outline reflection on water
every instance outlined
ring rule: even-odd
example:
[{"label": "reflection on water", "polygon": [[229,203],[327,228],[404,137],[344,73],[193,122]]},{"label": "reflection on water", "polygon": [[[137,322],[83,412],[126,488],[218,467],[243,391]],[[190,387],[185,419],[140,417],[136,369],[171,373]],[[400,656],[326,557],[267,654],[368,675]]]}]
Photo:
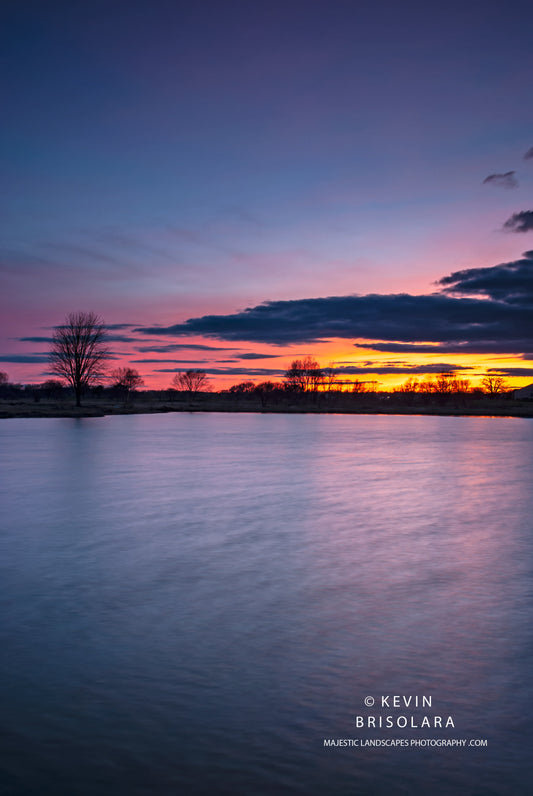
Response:
[{"label": "reflection on water", "polygon": [[[176,415],[76,420],[12,420],[0,426],[2,532],[0,564],[3,587],[0,634],[2,792],[9,794],[247,794],[523,794],[530,792],[531,700],[532,489],[533,423],[524,419],[351,416]],[[324,739],[488,739],[488,748],[324,747]],[[355,715],[414,715],[417,722],[425,715],[453,716],[455,729],[355,728]],[[365,695],[432,695],[432,709],[365,708]]]}]

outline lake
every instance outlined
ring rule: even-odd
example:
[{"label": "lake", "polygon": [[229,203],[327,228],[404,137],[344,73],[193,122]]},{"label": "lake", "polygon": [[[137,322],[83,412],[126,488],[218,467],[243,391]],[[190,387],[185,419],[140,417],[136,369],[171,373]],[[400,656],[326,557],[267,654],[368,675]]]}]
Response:
[{"label": "lake", "polygon": [[77,796],[227,794],[232,796],[430,794],[515,796],[531,792],[533,595],[533,420],[517,418],[176,413],[83,419],[4,420],[0,426],[1,485],[0,748],[2,794]]}]

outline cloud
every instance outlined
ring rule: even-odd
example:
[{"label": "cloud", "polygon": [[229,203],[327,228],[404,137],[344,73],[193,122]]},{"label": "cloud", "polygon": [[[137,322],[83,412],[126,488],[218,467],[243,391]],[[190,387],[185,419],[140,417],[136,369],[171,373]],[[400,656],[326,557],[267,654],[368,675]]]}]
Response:
[{"label": "cloud", "polygon": [[[533,341],[522,339],[513,340],[488,340],[472,342],[464,341],[453,343],[439,343],[435,344],[382,342],[375,341],[366,343],[354,343],[354,347],[378,352],[391,353],[426,354],[492,354],[498,353],[507,354],[533,354]],[[523,350],[529,346],[529,351]]]},{"label": "cloud", "polygon": [[[531,307],[509,306],[504,303],[470,298],[455,298],[440,294],[416,296],[406,294],[387,295],[347,296],[280,301],[272,301],[229,315],[211,315],[193,318],[155,333],[170,335],[201,335],[223,340],[260,342],[281,345],[319,342],[329,338],[360,339],[368,338],[398,342],[413,342],[428,341],[448,343],[465,341],[533,339]],[[144,329],[145,334],[154,333],[149,329]]]},{"label": "cloud", "polygon": [[[439,280],[437,284],[443,286],[443,292],[447,294],[485,295],[497,302],[527,306],[533,305],[533,251],[526,251],[522,259],[490,267],[467,269],[455,272]],[[492,310],[496,312],[496,307],[491,303]],[[530,324],[526,324],[525,329],[530,328]],[[523,334],[519,334],[517,338],[522,338]]]},{"label": "cloud", "polygon": [[[15,338],[17,341],[22,342],[45,343],[50,344],[54,341],[52,337],[36,336],[33,337],[27,337]],[[106,336],[106,342],[122,342],[127,343],[132,342],[136,342],[137,338],[120,335],[111,334],[107,333]],[[54,328],[60,328],[59,326]]]},{"label": "cloud", "polygon": [[265,353],[249,352],[251,353],[246,353],[238,355],[238,360],[249,360],[262,359],[277,358],[282,355],[278,354]]},{"label": "cloud", "polygon": [[510,367],[506,368],[489,368],[488,371],[489,373],[497,375],[501,375],[511,377],[528,377],[533,379],[533,368]]},{"label": "cloud", "polygon": [[[472,370],[471,366],[448,363],[433,363],[429,365],[411,365],[402,362],[397,364],[366,363],[361,366],[353,365],[333,367],[332,369],[338,376],[361,375],[365,376],[374,375],[392,375],[397,374],[416,375],[432,373],[467,371]],[[258,377],[264,379],[277,379],[284,376],[286,369],[281,369],[230,367],[225,368],[207,366],[201,369],[211,376]],[[171,373],[180,372],[181,368],[162,368],[153,371],[159,373]]]},{"label": "cloud", "polygon": [[312,344],[334,338],[358,341],[362,347],[369,347],[361,341],[372,340],[384,346],[377,350],[396,351],[398,345],[421,346],[430,343],[439,344],[438,349],[424,349],[423,353],[494,352],[520,354],[533,348],[533,251],[529,251],[519,260],[490,267],[457,271],[438,281],[440,292],[426,295],[392,294],[351,295],[271,301],[231,314],[195,317],[169,327],[141,327],[134,331],[144,335],[186,336],[199,335],[218,340],[279,345],[298,344]]},{"label": "cloud", "polygon": [[518,187],[518,181],[515,176],[516,171],[511,171],[504,173],[495,173],[488,176],[483,180],[483,184],[488,184],[507,189],[512,189]]},{"label": "cloud", "polygon": [[504,223],[504,228],[518,233],[532,231],[533,229],[533,211],[523,211],[515,213]]},{"label": "cloud", "polygon": [[51,337],[33,336],[35,337],[27,337],[15,338],[18,342],[45,343],[49,344],[53,342],[53,338]]},{"label": "cloud", "polygon": [[[146,346],[137,346],[135,350],[142,353],[171,353],[182,350],[203,351],[236,351],[235,347],[221,347],[198,344],[172,343],[159,346],[154,345]],[[138,329],[137,331],[142,331]]]},{"label": "cloud", "polygon": [[[206,367],[202,368],[208,375],[224,376],[222,375],[235,376],[244,376],[248,377],[257,376],[263,378],[280,377],[285,374],[285,369],[273,369],[259,368],[255,369],[236,367],[223,368],[215,367]],[[171,373],[180,372],[181,368],[170,368],[168,369],[158,369],[153,372],[160,373]]]},{"label": "cloud", "polygon": [[25,364],[42,363],[48,362],[48,356],[43,354],[29,355],[21,355],[13,354],[11,355],[4,355],[0,356],[0,362]]},{"label": "cloud", "polygon": [[199,365],[203,365],[210,360],[202,359],[192,360],[170,359],[132,359],[130,363],[135,364],[169,364],[180,365],[183,367],[190,367]]},{"label": "cloud", "polygon": [[363,366],[351,366],[335,367],[331,369],[336,373],[342,375],[375,374],[381,375],[396,374],[415,374],[436,373],[473,370],[471,366],[448,363],[436,363],[417,365],[412,366],[407,363],[401,362],[396,364],[392,363],[387,364],[367,363]]},{"label": "cloud", "polygon": [[524,160],[526,160],[533,159],[533,147],[531,147],[524,155]]},{"label": "cloud", "polygon": [[137,338],[129,336],[109,334],[106,334],[106,342],[119,342],[126,343],[137,342]]}]

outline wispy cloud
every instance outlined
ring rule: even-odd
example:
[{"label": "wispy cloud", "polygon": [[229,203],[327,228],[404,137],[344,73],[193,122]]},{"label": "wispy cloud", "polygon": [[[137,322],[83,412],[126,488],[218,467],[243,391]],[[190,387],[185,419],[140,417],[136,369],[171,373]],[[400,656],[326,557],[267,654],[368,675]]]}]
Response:
[{"label": "wispy cloud", "polygon": [[239,354],[238,357],[239,360],[258,360],[273,358],[278,358],[281,354],[277,354],[254,352]]},{"label": "wispy cloud", "polygon": [[[200,344],[172,343],[162,345],[160,346],[155,345],[145,346],[136,346],[135,350],[142,353],[173,353],[181,350],[202,351],[235,351],[235,347],[223,347]],[[135,331],[141,331],[139,328]]]},{"label": "wispy cloud", "polygon": [[506,376],[511,377],[526,377],[533,378],[533,368],[511,367],[507,367],[505,368],[488,368],[488,372]]},{"label": "wispy cloud", "polygon": [[509,171],[505,173],[495,173],[488,176],[483,180],[483,184],[488,184],[506,189],[512,189],[518,187],[518,181],[515,176],[516,171]]},{"label": "wispy cloud", "polygon": [[172,359],[161,359],[146,358],[142,359],[132,359],[131,364],[170,364],[179,365],[183,367],[191,367],[199,365],[203,365],[211,360],[201,359],[190,360]]},{"label": "wispy cloud", "polygon": [[12,338],[20,342],[44,343],[49,344],[53,342],[53,337],[37,336],[33,337],[28,337]]},{"label": "wispy cloud", "polygon": [[[13,338],[20,342],[44,343],[49,344],[53,343],[53,338],[49,336],[36,336],[32,337],[27,337]],[[116,342],[127,343],[136,342],[137,338],[121,335],[107,334],[106,339],[109,342]]]},{"label": "wispy cloud", "polygon": [[[202,368],[208,375],[225,376],[235,376],[258,377],[267,379],[281,376],[285,373],[285,369],[274,369],[258,368],[254,369],[238,367],[230,367],[226,368],[214,367],[206,367]],[[174,373],[183,369],[181,368],[163,368],[153,371],[157,373]]]},{"label": "wispy cloud", "polygon": [[531,147],[524,155],[524,160],[526,160],[533,159],[533,147]]},{"label": "wispy cloud", "polygon": [[[354,343],[354,347],[378,352],[391,353],[422,354],[439,355],[446,354],[493,354],[497,353],[518,355],[533,354],[533,341],[527,341],[521,338],[514,340],[490,340],[470,342],[466,341],[460,341],[453,343],[439,343],[435,344],[417,343],[374,342]],[[525,346],[529,346],[529,351],[524,351]]]},{"label": "wispy cloud", "polygon": [[523,211],[515,213],[504,223],[504,228],[512,231],[521,233],[531,231],[533,230],[533,211]]},{"label": "wispy cloud", "polygon": [[411,365],[405,361],[398,363],[388,363],[384,364],[372,363],[365,363],[361,366],[355,365],[336,367],[331,369],[336,373],[342,375],[357,375],[370,373],[379,375],[404,374],[440,373],[444,372],[473,370],[474,369],[470,366],[445,362],[417,365]]},{"label": "wispy cloud", "polygon": [[44,363],[48,361],[48,356],[43,354],[31,354],[27,355],[21,354],[11,354],[9,355],[0,355],[0,362],[23,364]]}]

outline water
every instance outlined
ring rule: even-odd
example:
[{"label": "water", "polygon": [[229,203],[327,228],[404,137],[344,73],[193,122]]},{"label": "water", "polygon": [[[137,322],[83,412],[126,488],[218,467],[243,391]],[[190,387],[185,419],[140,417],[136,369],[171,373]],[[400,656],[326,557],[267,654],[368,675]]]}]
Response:
[{"label": "water", "polygon": [[[6,420],[0,426],[1,466],[0,753],[2,794],[72,796],[229,794],[233,796],[423,794],[513,795],[530,793],[533,770],[528,756],[532,745],[532,492],[533,422],[529,419],[436,417],[174,414],[75,420]],[[488,747],[324,747],[324,739],[487,740]],[[355,716],[414,716],[417,723],[426,715],[452,716],[455,728],[356,728]],[[430,709],[364,707],[364,697],[431,695]]]}]

